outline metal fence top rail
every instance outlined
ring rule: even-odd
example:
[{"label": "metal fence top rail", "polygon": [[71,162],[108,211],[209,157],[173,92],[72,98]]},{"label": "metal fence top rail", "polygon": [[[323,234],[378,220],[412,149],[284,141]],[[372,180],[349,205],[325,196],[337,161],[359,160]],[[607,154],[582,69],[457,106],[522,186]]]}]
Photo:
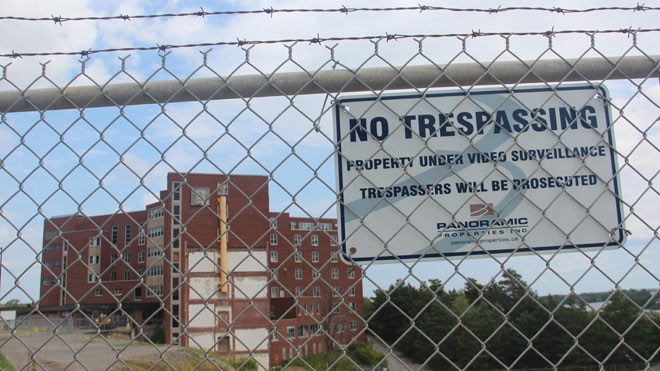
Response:
[{"label": "metal fence top rail", "polygon": [[292,72],[267,75],[242,75],[225,78],[217,77],[135,83],[120,83],[108,85],[74,86],[65,88],[29,89],[25,91],[0,91],[0,112],[4,113],[150,104],[277,96],[286,95],[328,94],[391,89],[425,89],[435,87],[444,87],[559,82],[613,79],[641,79],[660,77],[660,55],[614,58],[594,58],[523,61],[510,61],[487,63],[467,63],[444,65],[422,65],[418,66],[365,68],[354,71],[348,70],[324,70],[316,72]]}]

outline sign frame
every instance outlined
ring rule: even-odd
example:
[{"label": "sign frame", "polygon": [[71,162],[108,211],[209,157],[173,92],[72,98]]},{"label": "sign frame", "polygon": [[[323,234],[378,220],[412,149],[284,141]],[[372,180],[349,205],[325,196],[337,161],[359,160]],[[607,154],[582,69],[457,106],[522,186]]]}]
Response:
[{"label": "sign frame", "polygon": [[[545,86],[529,86],[512,88],[478,88],[468,90],[462,89],[446,89],[430,90],[423,93],[399,93],[340,97],[334,102],[333,119],[336,148],[335,159],[335,169],[337,178],[339,243],[342,257],[346,262],[365,264],[373,262],[384,262],[418,260],[436,260],[452,258],[495,256],[514,254],[521,255],[536,253],[563,252],[582,250],[605,249],[617,248],[625,242],[626,236],[624,222],[621,190],[615,146],[614,131],[612,126],[608,92],[604,85],[584,84],[568,84],[553,87]],[[346,154],[342,145],[348,134],[348,130],[342,130],[342,110],[351,103],[364,103],[379,104],[402,100],[440,99],[450,97],[480,96],[502,94],[522,96],[527,93],[546,93],[551,92],[558,95],[562,92],[578,91],[587,89],[602,98],[604,117],[606,128],[602,139],[609,148],[609,173],[614,195],[617,227],[610,230],[610,239],[606,241],[598,241],[574,244],[552,244],[540,246],[518,246],[514,248],[491,250],[477,249],[455,252],[428,252],[391,255],[372,254],[368,256],[354,256],[356,250],[349,246],[351,236],[346,235],[354,231],[347,231],[345,190]]]}]

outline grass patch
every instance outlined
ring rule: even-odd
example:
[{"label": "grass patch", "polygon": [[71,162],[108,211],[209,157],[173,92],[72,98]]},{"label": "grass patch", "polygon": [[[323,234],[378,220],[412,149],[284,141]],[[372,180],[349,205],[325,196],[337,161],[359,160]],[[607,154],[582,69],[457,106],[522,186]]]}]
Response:
[{"label": "grass patch", "polygon": [[[331,365],[330,369],[334,371],[354,371],[357,366],[363,367],[366,366],[374,366],[387,367],[387,362],[384,355],[374,350],[370,344],[355,343],[350,345],[345,353],[339,352],[335,350],[331,350],[329,360]],[[315,370],[319,371],[326,370],[326,353],[318,353],[307,356],[297,358],[293,360],[285,360],[280,368],[298,368],[306,370]]]},{"label": "grass patch", "polygon": [[163,355],[162,359],[155,357],[136,359],[130,359],[125,361],[130,370],[143,371],[149,370],[158,371],[169,371],[173,370],[190,371],[194,370],[204,371],[231,370],[236,369],[253,371],[257,369],[257,363],[253,359],[247,360],[243,358],[235,359],[220,356],[211,352],[207,354],[200,350],[195,348],[182,348],[173,348],[169,350]]},{"label": "grass patch", "polygon": [[0,369],[4,371],[14,371],[16,370],[12,363],[8,360],[4,354],[0,352]]}]

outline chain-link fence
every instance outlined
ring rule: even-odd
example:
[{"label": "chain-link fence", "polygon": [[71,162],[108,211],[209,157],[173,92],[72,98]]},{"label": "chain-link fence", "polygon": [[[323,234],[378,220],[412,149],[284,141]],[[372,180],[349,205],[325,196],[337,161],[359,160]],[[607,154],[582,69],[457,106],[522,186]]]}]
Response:
[{"label": "chain-link fence", "polygon": [[[660,301],[658,295],[658,116],[660,63],[656,28],[554,29],[549,31],[397,34],[180,44],[146,47],[4,53],[0,83],[0,239],[1,265],[0,352],[18,369],[262,369],[292,367],[323,369],[487,369],[624,370],[653,369],[660,360]],[[504,7],[489,9],[420,7],[303,9],[216,12],[204,10],[174,14],[91,17],[0,17],[0,21],[75,23],[259,15],[320,14],[326,17],[368,13],[429,21],[440,15],[539,17],[655,13],[653,6],[588,9]]]}]

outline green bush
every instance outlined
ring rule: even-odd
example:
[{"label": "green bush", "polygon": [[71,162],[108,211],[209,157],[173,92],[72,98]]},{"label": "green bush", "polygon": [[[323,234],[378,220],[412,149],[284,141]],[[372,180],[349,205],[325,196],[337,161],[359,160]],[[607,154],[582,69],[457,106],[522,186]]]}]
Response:
[{"label": "green bush", "polygon": [[[371,345],[360,343],[354,343],[349,346],[345,355],[332,349],[330,356],[330,364],[332,364],[331,370],[336,371],[354,371],[356,368],[356,364],[362,366],[372,366],[377,365],[385,367],[388,363],[385,361],[380,362],[385,356],[375,350]],[[288,367],[298,367],[306,369],[310,369],[321,371],[326,370],[326,353],[317,353],[308,356],[296,358],[295,360],[285,360],[280,367],[284,369]]]},{"label": "green bush", "polygon": [[374,349],[370,344],[362,343],[352,343],[348,348],[347,354],[352,360],[360,365],[366,365],[371,366],[376,365],[383,366],[387,366],[387,361],[382,361],[385,356],[379,352]]},{"label": "green bush", "polygon": [[15,368],[11,363],[6,357],[3,353],[0,353],[0,370],[7,371],[15,371]]},{"label": "green bush", "polygon": [[257,364],[257,362],[252,358],[246,360],[246,358],[236,358],[238,359],[233,359],[228,362],[234,369],[241,370],[256,370],[258,369]]}]

